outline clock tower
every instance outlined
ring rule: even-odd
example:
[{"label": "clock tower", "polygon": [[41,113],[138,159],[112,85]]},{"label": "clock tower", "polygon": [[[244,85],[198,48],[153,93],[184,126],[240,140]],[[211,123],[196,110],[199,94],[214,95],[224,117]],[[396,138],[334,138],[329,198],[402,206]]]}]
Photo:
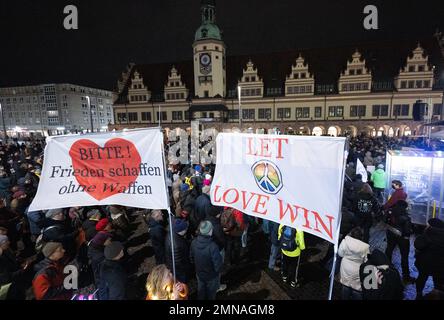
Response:
[{"label": "clock tower", "polygon": [[224,97],[226,93],[226,84],[225,45],[222,39],[221,32],[216,23],[216,11],[215,0],[201,0],[201,15],[202,21],[201,25],[197,30],[195,34],[195,40],[193,44],[193,57],[194,71],[195,95],[201,98],[219,96]]}]

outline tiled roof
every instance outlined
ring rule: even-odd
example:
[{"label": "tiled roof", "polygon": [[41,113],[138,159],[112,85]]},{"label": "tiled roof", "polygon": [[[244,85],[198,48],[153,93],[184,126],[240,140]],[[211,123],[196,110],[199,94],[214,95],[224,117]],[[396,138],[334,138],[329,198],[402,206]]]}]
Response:
[{"label": "tiled roof", "polygon": [[[270,88],[281,88],[283,93],[286,76],[290,74],[291,67],[301,53],[309,67],[309,71],[315,77],[315,85],[333,85],[337,91],[337,84],[340,74],[345,68],[353,53],[357,50],[361,53],[366,62],[366,66],[372,73],[372,82],[387,82],[392,83],[395,77],[399,74],[399,70],[405,66],[407,58],[419,43],[429,57],[429,64],[435,66],[435,76],[437,80],[444,70],[444,60],[436,38],[431,37],[412,41],[394,42],[364,43],[349,46],[330,48],[318,48],[302,49],[285,52],[256,54],[237,56],[227,56],[227,92],[236,88],[238,81],[242,76],[243,70],[250,59],[253,63],[263,81],[265,89]],[[155,64],[139,64],[134,67],[132,73],[137,70],[143,78],[144,82],[154,97],[162,95],[171,67],[175,66],[191,95],[194,96],[193,60],[183,62]],[[127,102],[127,87],[131,81],[128,82],[115,103],[122,104]]]}]

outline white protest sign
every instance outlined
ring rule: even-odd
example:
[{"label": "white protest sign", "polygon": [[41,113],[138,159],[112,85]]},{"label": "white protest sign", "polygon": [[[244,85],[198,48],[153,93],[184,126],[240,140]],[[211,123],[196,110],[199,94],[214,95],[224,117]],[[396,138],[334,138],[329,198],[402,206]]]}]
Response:
[{"label": "white protest sign", "polygon": [[47,145],[44,152],[44,161],[37,193],[29,209],[31,211],[78,206],[107,205],[115,204],[133,207],[157,209],[167,209],[168,205],[163,156],[163,134],[156,128],[121,132],[114,132],[99,134],[51,137],[47,139]]},{"label": "white protest sign", "polygon": [[215,205],[235,208],[247,214],[281,223],[318,236],[333,243],[337,242],[337,230],[339,226],[340,216],[341,193],[343,186],[345,159],[345,138],[292,136],[281,135],[276,136],[253,134],[220,133],[217,137],[216,142],[217,153],[216,170],[211,187],[211,202]]},{"label": "white protest sign", "polygon": [[359,159],[357,159],[356,174],[361,174],[362,178],[362,182],[366,183],[368,178],[368,176],[367,171],[362,163]]}]

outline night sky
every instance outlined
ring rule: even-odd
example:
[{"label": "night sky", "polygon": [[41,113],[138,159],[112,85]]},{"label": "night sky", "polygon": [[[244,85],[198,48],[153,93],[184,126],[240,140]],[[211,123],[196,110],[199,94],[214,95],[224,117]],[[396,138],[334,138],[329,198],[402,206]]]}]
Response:
[{"label": "night sky", "polygon": [[[108,89],[113,89],[121,72],[129,62],[142,63],[169,62],[191,59],[194,33],[200,24],[200,0],[83,0],[79,1],[67,0],[0,0],[0,86],[7,86],[46,83],[68,82]],[[438,27],[444,33],[444,6],[442,1],[356,0],[349,1],[315,0],[308,1],[290,0],[217,0],[217,24],[222,29],[228,55],[281,51],[312,47],[327,47],[371,41],[386,41],[404,39],[414,40],[432,35]],[[363,8],[369,4],[376,5],[379,11],[379,30],[366,31],[363,27]],[[79,29],[68,31],[63,28],[63,8],[70,4],[77,5],[79,12]]]}]

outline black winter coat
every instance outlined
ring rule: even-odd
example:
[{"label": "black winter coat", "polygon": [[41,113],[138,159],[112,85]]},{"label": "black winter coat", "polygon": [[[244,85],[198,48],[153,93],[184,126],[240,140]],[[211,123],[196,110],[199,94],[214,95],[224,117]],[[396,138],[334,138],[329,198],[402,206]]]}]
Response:
[{"label": "black winter coat", "polygon": [[[363,298],[363,300],[403,300],[403,287],[400,276],[399,272],[393,267],[386,265],[382,266],[378,265],[374,265],[368,262],[365,262],[360,267],[360,276]],[[372,266],[377,267],[378,271],[382,273],[382,283],[377,285],[376,288],[371,288],[373,287],[366,288],[366,285],[373,285],[372,281],[365,278],[371,275],[368,269],[366,274],[364,271],[367,266]]]},{"label": "black winter coat", "polygon": [[212,280],[219,276],[222,269],[223,264],[223,260],[218,247],[216,243],[208,236],[204,236],[200,235],[194,239],[191,245],[190,256],[192,263],[194,263],[197,277],[204,281]]},{"label": "black winter coat", "polygon": [[215,242],[218,246],[219,250],[223,250],[225,248],[226,242],[225,235],[223,229],[220,222],[220,218],[217,218],[213,216],[207,216],[206,219],[207,220],[211,222],[213,227],[213,232],[212,237]]},{"label": "black winter coat", "polygon": [[90,261],[93,266],[96,266],[103,262],[105,259],[104,253],[104,249],[105,247],[101,245],[97,245],[93,242],[91,242],[88,247],[88,257]]},{"label": "black winter coat", "polygon": [[419,270],[434,275],[439,275],[444,276],[444,228],[428,227],[423,234],[417,237],[414,244],[416,250],[416,260],[415,264]]},{"label": "black winter coat", "polygon": [[[183,274],[188,275],[190,271],[191,267],[190,260],[190,249],[189,242],[183,237],[174,232],[173,231],[174,243],[174,247],[175,267],[177,272]],[[172,258],[171,241],[169,234],[165,239],[165,259],[167,267],[171,270],[173,270]]]},{"label": "black winter coat", "polygon": [[127,273],[119,261],[105,260],[102,264],[100,270],[100,288],[99,292],[101,292],[103,296],[99,296],[99,300],[124,300],[126,296],[126,291],[127,279],[128,277]]},{"label": "black winter coat", "polygon": [[412,226],[411,219],[408,214],[405,208],[403,208],[399,205],[395,205],[391,210],[391,212],[388,217],[387,223],[391,226],[398,230],[402,233],[402,237],[410,237],[413,231]]},{"label": "black winter coat", "polygon": [[206,218],[205,217],[209,216],[211,211],[212,206],[210,198],[207,194],[200,194],[202,195],[198,196],[195,202],[194,207],[194,214],[198,223],[199,223]]},{"label": "black winter coat", "polygon": [[153,247],[157,264],[161,264],[165,262],[165,242],[166,230],[161,222],[157,221],[150,217],[148,221],[149,235],[150,235],[151,243]]},{"label": "black winter coat", "polygon": [[358,192],[355,197],[353,201],[353,211],[355,215],[356,224],[360,226],[371,226],[372,224],[373,218],[372,214],[376,214],[379,209],[379,204],[376,198],[371,194],[362,192]]}]

